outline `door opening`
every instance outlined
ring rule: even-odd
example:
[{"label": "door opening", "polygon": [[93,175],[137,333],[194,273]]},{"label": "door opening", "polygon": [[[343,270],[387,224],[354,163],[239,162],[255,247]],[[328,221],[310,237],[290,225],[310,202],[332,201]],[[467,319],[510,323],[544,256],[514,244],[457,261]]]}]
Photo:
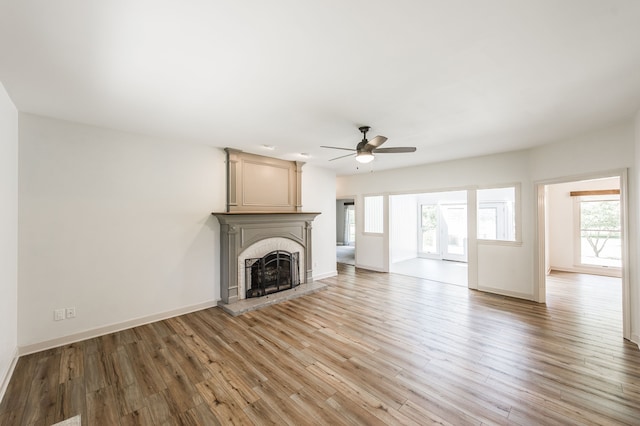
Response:
[{"label": "door opening", "polygon": [[420,204],[418,244],[418,256],[425,258],[466,262],[467,258],[467,203],[443,203],[433,204]]},{"label": "door opening", "polygon": [[356,224],[355,203],[354,198],[336,199],[336,258],[337,262],[351,265],[355,265],[356,235]]},{"label": "door opening", "polygon": [[468,286],[468,270],[467,261],[468,255],[467,220],[467,190],[395,195],[390,196],[390,218],[389,222],[390,272],[464,286]]},{"label": "door opening", "polygon": [[[619,300],[617,307],[621,320],[620,332],[624,338],[630,339],[629,292],[628,268],[623,267],[628,260],[628,246],[626,236],[627,222],[626,197],[626,170],[614,175],[586,177],[582,180],[569,180],[535,185],[538,200],[537,219],[538,226],[537,239],[538,243],[536,276],[537,297],[538,301],[544,303],[548,301],[549,286],[557,286],[559,273],[571,278],[579,286],[581,282],[607,282],[608,287],[611,297],[602,297],[602,304],[607,300]],[[569,297],[575,297],[576,306],[580,303],[579,292],[568,293]],[[598,315],[599,309],[590,309],[587,315]],[[601,276],[610,278],[597,280],[587,278]],[[553,287],[554,293],[558,287]]]}]

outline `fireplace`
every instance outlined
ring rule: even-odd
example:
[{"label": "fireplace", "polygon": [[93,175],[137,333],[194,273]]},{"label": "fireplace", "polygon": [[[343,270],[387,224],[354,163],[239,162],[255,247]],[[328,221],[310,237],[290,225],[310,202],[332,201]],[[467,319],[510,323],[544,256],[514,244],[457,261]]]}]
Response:
[{"label": "fireplace", "polygon": [[220,306],[226,311],[234,315],[268,304],[305,294],[324,288],[324,284],[313,282],[312,235],[312,222],[319,213],[307,212],[227,212],[214,214],[220,223]]},{"label": "fireplace", "polygon": [[231,148],[226,148],[227,199],[226,212],[213,213],[220,223],[220,300],[217,304],[228,313],[235,315],[270,304],[326,288],[326,284],[313,282],[312,235],[312,223],[319,212],[302,212],[302,162],[284,160],[247,153]]},{"label": "fireplace", "polygon": [[300,284],[299,275],[299,252],[292,253],[282,250],[277,250],[269,253],[263,257],[259,258],[251,258],[245,260],[245,276],[246,298],[259,297],[269,294],[294,288]]}]

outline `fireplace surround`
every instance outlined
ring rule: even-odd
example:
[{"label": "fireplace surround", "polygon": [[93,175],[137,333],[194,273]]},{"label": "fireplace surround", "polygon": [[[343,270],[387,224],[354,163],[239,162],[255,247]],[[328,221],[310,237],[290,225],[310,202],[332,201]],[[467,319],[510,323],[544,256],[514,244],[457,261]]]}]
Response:
[{"label": "fireplace surround", "polygon": [[[220,224],[220,299],[219,306],[234,315],[284,299],[294,297],[321,289],[325,285],[313,285],[312,234],[312,222],[319,213],[313,212],[226,212],[222,213],[214,213]],[[298,270],[300,285],[284,291],[247,299],[246,295],[245,270],[246,260],[265,256],[274,251],[298,252]]]}]

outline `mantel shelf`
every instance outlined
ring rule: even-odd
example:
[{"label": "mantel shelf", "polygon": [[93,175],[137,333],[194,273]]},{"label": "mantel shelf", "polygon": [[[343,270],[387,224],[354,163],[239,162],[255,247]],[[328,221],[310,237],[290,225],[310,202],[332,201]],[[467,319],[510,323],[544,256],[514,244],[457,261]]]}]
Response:
[{"label": "mantel shelf", "polygon": [[315,217],[321,214],[320,212],[220,212],[222,213],[213,212],[212,215],[214,215],[222,225],[227,225],[248,224],[253,223],[257,224],[266,223],[279,223],[279,224],[291,222],[292,223],[313,221]]}]

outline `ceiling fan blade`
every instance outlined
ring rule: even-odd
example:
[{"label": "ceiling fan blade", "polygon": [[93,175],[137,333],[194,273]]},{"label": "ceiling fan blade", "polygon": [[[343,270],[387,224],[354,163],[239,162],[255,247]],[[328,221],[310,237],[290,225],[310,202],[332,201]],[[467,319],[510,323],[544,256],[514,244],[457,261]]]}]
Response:
[{"label": "ceiling fan blade", "polygon": [[319,147],[326,148],[335,149],[346,150],[355,152],[356,150],[357,149],[349,148],[336,147],[330,146],[321,146]]},{"label": "ceiling fan blade", "polygon": [[378,135],[366,143],[368,144],[365,145],[365,149],[370,150],[378,147],[388,140],[387,139],[387,138],[383,136]]},{"label": "ceiling fan blade", "polygon": [[416,151],[416,147],[393,147],[389,148],[383,148],[375,149],[371,152],[378,154],[376,153],[409,153],[414,152]]},{"label": "ceiling fan blade", "polygon": [[328,161],[332,161],[347,157],[353,156],[356,154],[348,154],[346,155],[341,156],[334,158],[333,158]]}]

